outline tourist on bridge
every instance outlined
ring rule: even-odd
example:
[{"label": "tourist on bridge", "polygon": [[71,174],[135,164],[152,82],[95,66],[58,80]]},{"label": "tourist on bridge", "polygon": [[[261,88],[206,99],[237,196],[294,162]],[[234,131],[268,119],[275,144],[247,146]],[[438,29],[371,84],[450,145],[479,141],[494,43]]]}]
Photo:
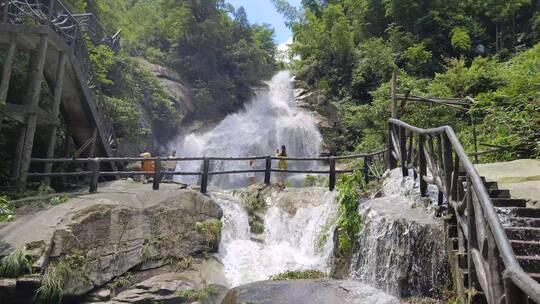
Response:
[{"label": "tourist on bridge", "polygon": [[[165,162],[165,171],[168,172],[175,172],[177,165],[177,161],[173,159],[176,157],[176,151],[172,151],[168,158],[170,159]],[[171,174],[165,174],[164,181],[165,182],[173,182],[173,175]]]},{"label": "tourist on bridge", "polygon": [[[141,163],[141,171],[145,172],[148,174],[143,174],[141,178],[142,183],[145,184],[149,181],[153,180],[152,179],[153,174],[155,170],[154,161],[150,160],[143,160]],[[140,155],[140,157],[147,158],[151,158],[152,156],[150,152],[145,152]]]},{"label": "tourist on bridge", "polygon": [[[287,170],[288,166],[287,160],[283,159],[280,159],[278,163],[278,166],[280,170]],[[281,157],[287,157],[286,146],[282,144],[281,151],[278,150],[279,152],[278,156]],[[286,177],[286,172],[280,172],[279,184],[285,185]]]}]

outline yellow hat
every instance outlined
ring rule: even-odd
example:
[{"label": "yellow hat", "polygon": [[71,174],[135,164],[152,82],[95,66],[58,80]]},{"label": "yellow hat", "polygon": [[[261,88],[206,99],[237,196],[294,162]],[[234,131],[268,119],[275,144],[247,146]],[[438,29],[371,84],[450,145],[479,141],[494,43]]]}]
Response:
[{"label": "yellow hat", "polygon": [[142,157],[151,157],[151,153],[147,152],[143,153],[139,156]]}]

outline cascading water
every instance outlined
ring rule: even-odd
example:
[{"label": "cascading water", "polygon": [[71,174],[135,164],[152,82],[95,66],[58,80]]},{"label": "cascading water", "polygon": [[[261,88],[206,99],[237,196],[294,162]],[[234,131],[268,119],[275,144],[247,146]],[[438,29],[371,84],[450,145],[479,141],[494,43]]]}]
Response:
[{"label": "cascading water", "polygon": [[[237,113],[229,115],[218,125],[210,131],[203,134],[189,134],[185,137],[177,140],[173,147],[177,150],[179,155],[187,157],[212,156],[239,157],[273,155],[280,146],[285,144],[289,156],[308,157],[319,156],[322,139],[311,115],[294,106],[294,90],[291,74],[287,71],[282,71],[275,75],[268,83],[268,87],[259,91],[251,102],[247,104],[243,110]],[[244,174],[215,176],[211,180],[211,184],[224,188],[229,188],[245,186],[247,178]],[[250,165],[245,161],[212,162],[212,170],[249,169]],[[201,165],[199,161],[178,163],[180,171],[198,171]],[[298,168],[306,169],[317,164],[306,162],[290,162],[289,168],[293,169]],[[179,181],[191,184],[196,182],[197,177],[174,177]],[[264,169],[264,160],[255,164],[255,168]]]},{"label": "cascading water", "polygon": [[[236,286],[243,284],[266,279],[273,275],[287,271],[316,269],[328,273],[332,256],[333,242],[332,233],[335,227],[334,219],[337,213],[336,192],[330,192],[321,188],[311,188],[308,189],[272,190],[265,198],[266,210],[264,214],[265,231],[258,239],[254,239],[250,231],[248,214],[239,198],[230,193],[222,192],[216,192],[212,194],[213,199],[220,205],[224,212],[222,236],[218,256],[224,266],[224,272],[231,285]],[[321,235],[327,235],[327,237],[321,238]]]},{"label": "cascading water", "polygon": [[[399,173],[399,169],[395,169],[387,179],[382,190],[382,197],[367,200],[361,204],[359,210],[363,227],[359,239],[359,249],[353,258],[352,265],[352,275],[356,280],[375,287],[395,296],[409,297],[414,296],[440,296],[444,288],[448,285],[449,277],[448,259],[445,253],[445,242],[442,221],[436,219],[434,215],[425,208],[419,196],[413,189],[414,181],[410,178],[402,179]],[[430,187],[428,191],[436,198],[437,192]],[[426,200],[424,204],[430,204],[431,200]]]}]

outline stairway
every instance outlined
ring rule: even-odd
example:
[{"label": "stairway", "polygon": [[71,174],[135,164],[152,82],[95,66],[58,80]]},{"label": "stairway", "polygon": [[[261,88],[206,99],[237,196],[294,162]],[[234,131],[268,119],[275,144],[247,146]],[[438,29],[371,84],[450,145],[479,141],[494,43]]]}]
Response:
[{"label": "stairway", "polygon": [[[527,200],[523,199],[515,199],[511,198],[510,191],[505,189],[498,189],[498,182],[491,182],[482,177],[484,183],[497,212],[502,223],[517,259],[524,270],[536,281],[540,282],[540,209],[527,207]],[[446,220],[447,235],[451,243],[451,261],[455,276],[458,276],[458,280],[453,281],[460,282],[462,286],[456,286],[458,291],[467,291],[469,284],[469,275],[467,267],[467,259],[466,244],[460,246],[459,241],[457,224],[453,217]],[[470,303],[488,303],[481,289],[472,295]],[[460,177],[464,183],[465,177]]]}]

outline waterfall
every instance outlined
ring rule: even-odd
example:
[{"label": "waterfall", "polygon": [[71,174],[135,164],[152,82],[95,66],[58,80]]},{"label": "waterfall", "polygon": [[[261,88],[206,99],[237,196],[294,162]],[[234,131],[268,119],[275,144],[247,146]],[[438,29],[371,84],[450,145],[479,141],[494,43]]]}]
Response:
[{"label": "waterfall", "polygon": [[337,192],[330,192],[321,188],[272,190],[270,194],[265,196],[266,210],[264,214],[265,232],[255,239],[250,232],[248,215],[238,197],[229,192],[213,192],[212,197],[224,211],[222,235],[218,256],[223,264],[225,274],[231,285],[235,286],[256,281],[268,279],[273,275],[287,271],[316,269],[328,273],[334,244],[332,235],[335,227],[338,205],[336,201]]},{"label": "waterfall", "polygon": [[[448,258],[445,253],[445,241],[442,220],[436,219],[430,208],[431,199],[421,200],[417,192],[412,190],[414,182],[410,177],[403,179],[399,173],[400,168],[392,171],[390,176],[385,181],[382,192],[382,197],[370,199],[360,204],[359,211],[361,216],[362,228],[359,238],[359,249],[353,258],[352,265],[352,274],[353,278],[363,283],[373,286],[397,297],[423,296],[438,297],[451,280],[449,274]],[[436,192],[430,186],[429,193]]]},{"label": "waterfall", "polygon": [[[275,155],[278,148],[285,144],[289,156],[312,157],[319,155],[322,142],[322,138],[315,124],[312,116],[295,106],[293,81],[291,74],[287,71],[278,72],[267,84],[267,88],[260,89],[254,98],[238,113],[230,114],[213,129],[203,134],[192,133],[175,141],[172,146],[177,152],[179,156],[214,156],[237,157]],[[212,177],[211,184],[224,188],[241,187],[246,185],[247,175],[238,174]],[[211,170],[250,169],[249,163],[244,161],[213,162]],[[192,162],[180,162],[177,169],[181,171],[199,171],[202,162]],[[298,168],[306,169],[317,165],[313,163],[290,162],[289,168],[293,169]],[[180,181],[190,184],[196,183],[199,177],[175,177],[175,181]],[[260,161],[255,164],[255,168],[264,169],[264,161]],[[260,173],[258,180],[263,177]]]}]

